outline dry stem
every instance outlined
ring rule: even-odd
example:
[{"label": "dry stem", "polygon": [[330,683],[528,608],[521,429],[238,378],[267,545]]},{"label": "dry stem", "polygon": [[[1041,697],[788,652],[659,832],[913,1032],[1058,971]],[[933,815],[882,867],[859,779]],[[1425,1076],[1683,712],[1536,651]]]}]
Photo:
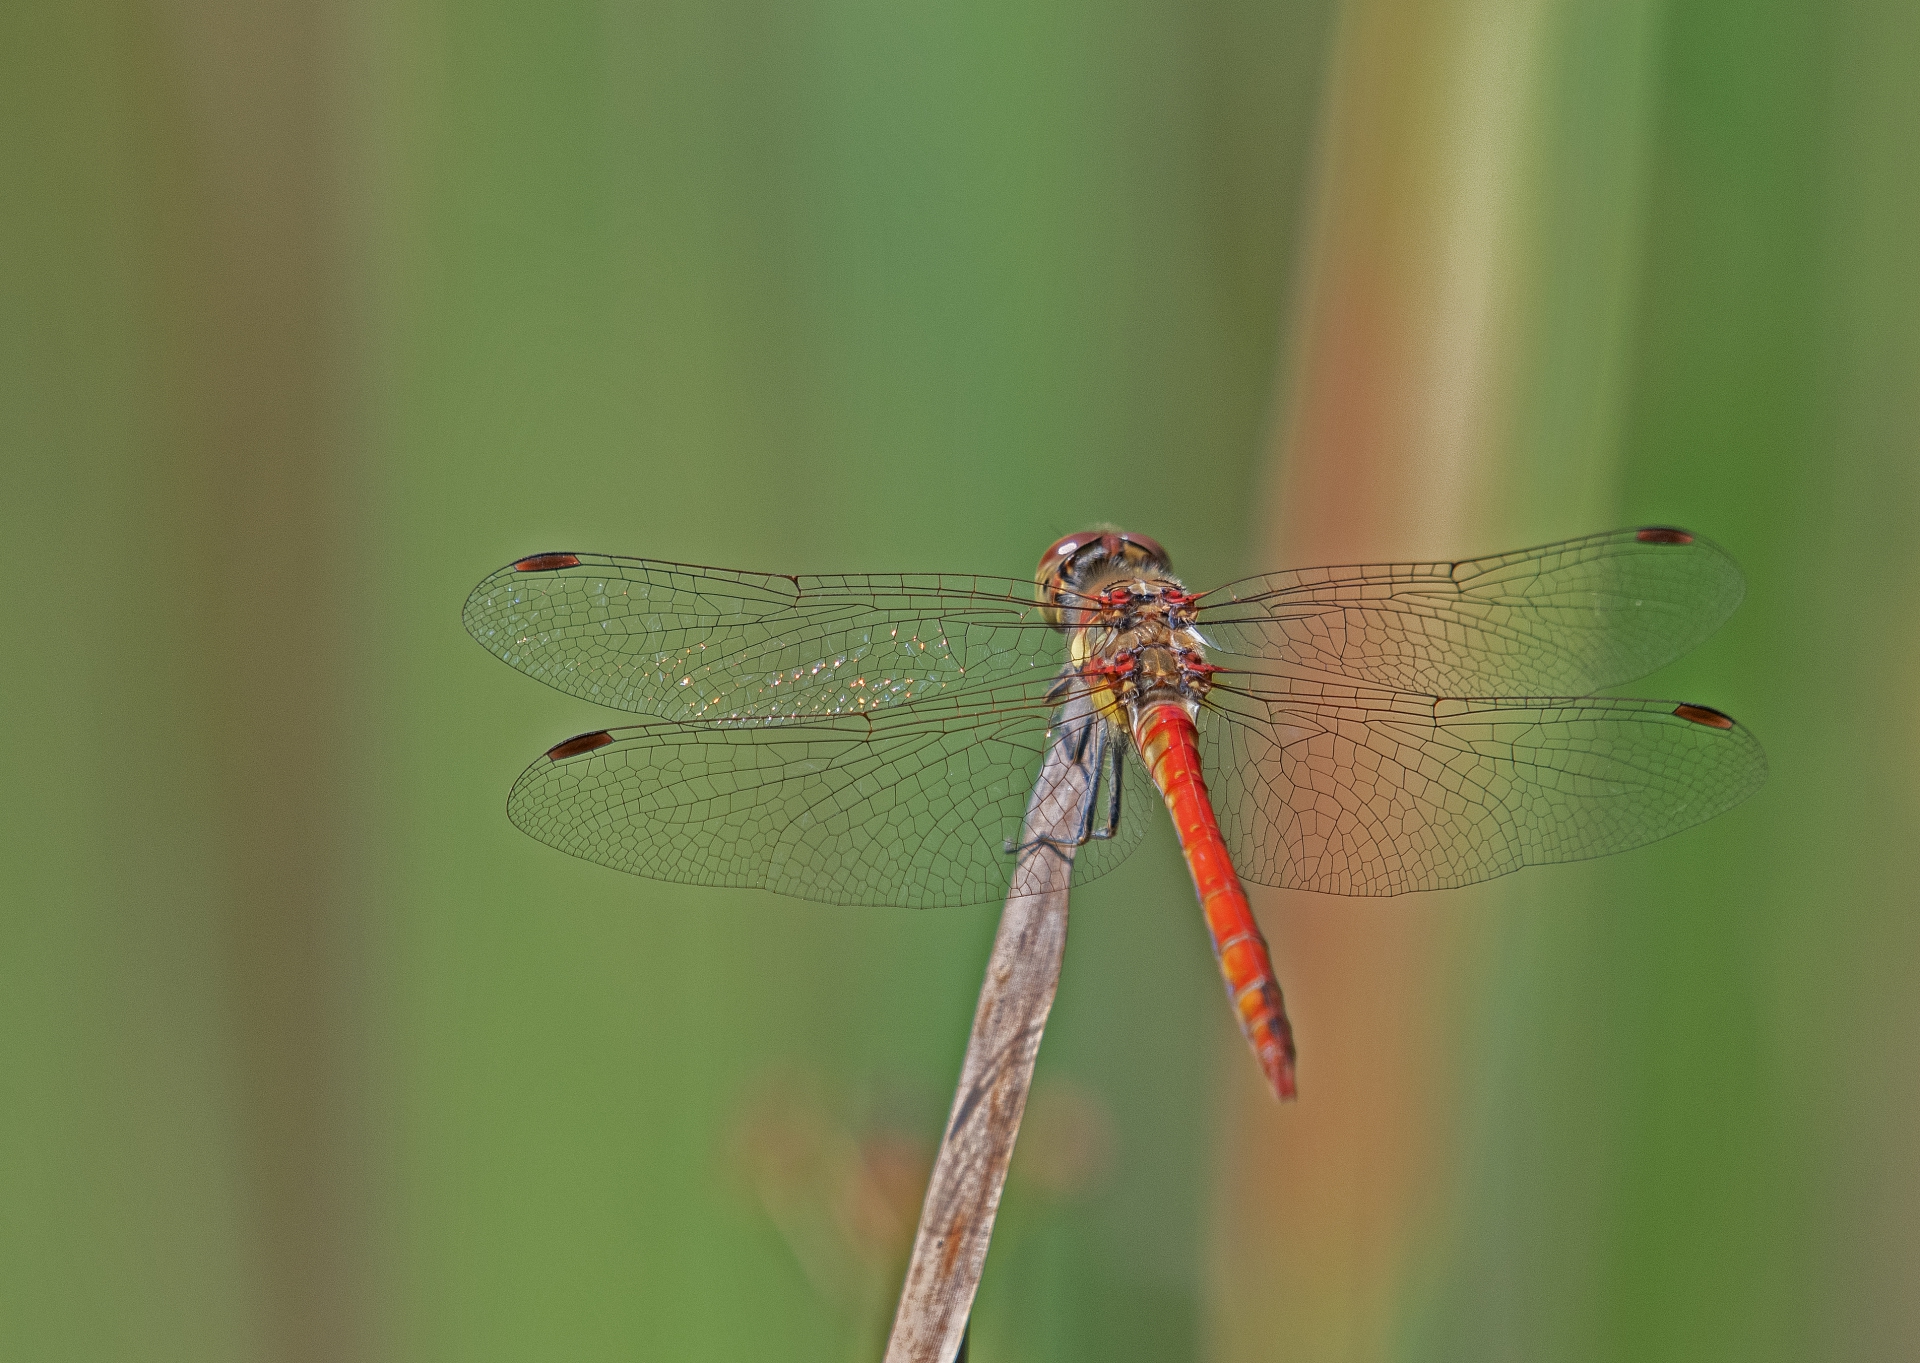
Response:
[{"label": "dry stem", "polygon": [[[1044,1026],[1054,998],[1066,942],[1072,851],[1030,845],[1020,855],[991,953],[949,1121],[930,1180],[885,1359],[887,1363],[952,1363],[960,1346],[984,1264],[997,1208],[1027,1097]],[[1063,840],[1077,836],[1090,787],[1097,782],[1097,743],[1075,756],[1074,733],[1092,719],[1082,702],[1067,707],[1036,783],[1025,823],[1027,841],[1043,834]]]}]

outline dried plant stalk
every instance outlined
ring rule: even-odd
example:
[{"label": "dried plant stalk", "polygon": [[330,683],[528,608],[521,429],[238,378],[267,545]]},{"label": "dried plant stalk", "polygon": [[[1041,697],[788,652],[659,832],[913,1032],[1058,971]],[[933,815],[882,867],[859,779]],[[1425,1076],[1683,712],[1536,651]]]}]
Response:
[{"label": "dried plant stalk", "polygon": [[1098,778],[1098,743],[1075,741],[1094,720],[1082,701],[1065,711],[1030,799],[1025,826],[1026,850],[1020,853],[989,961],[949,1121],[930,1180],[885,1359],[887,1363],[952,1363],[960,1347],[981,1273],[1047,1017],[1055,995],[1066,942],[1072,851],[1031,843],[1040,835],[1068,841],[1079,834],[1084,809]]}]

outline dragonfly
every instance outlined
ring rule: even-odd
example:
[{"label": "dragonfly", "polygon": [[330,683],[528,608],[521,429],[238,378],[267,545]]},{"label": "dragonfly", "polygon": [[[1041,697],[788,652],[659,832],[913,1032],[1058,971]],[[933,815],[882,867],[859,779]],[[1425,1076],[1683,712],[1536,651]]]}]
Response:
[{"label": "dragonfly", "polygon": [[[502,662],[567,694],[639,717],[550,747],[511,786],[506,813],[521,830],[561,851],[625,873],[691,885],[757,888],[842,905],[933,907],[983,903],[1006,895],[1017,859],[1039,845],[1070,860],[1073,886],[1107,875],[1137,847],[1162,804],[1176,828],[1233,1011],[1274,1094],[1294,1096],[1297,1053],[1277,976],[1243,883],[1359,897],[1459,887],[1534,865],[1596,857],[1648,844],[1732,809],[1765,781],[1765,753],[1748,729],[1709,705],[1595,695],[1653,671],[1696,646],[1727,619],[1745,594],[1734,560],[1702,536],[1658,525],[1625,529],[1477,559],[1294,569],[1191,592],[1153,538],[1108,527],[1065,537],[1048,547],[1031,579],[942,574],[782,575],[579,552],[534,553],[487,575],[464,603],[465,628]],[[1063,742],[1092,767],[1073,827],[1029,837],[1024,821],[1049,749]]]}]

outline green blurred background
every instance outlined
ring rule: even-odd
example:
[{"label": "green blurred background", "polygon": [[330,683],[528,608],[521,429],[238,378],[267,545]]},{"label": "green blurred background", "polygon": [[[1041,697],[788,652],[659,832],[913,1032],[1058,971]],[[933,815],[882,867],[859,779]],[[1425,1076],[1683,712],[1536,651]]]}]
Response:
[{"label": "green blurred background", "polygon": [[978,1360],[1888,1359],[1920,1355],[1920,959],[1915,515],[1920,505],[1920,10],[1908,0],[1249,0],[898,7],[825,0],[652,4],[19,0],[0,14],[0,473],[10,577],[0,849],[0,1355],[27,1360],[875,1359],[998,910],[878,913],[635,881],[551,853],[505,823],[504,790],[532,754],[600,719],[493,662],[461,632],[459,603],[483,573],[529,551],[571,547],[785,571],[937,568],[1021,576],[1053,537],[1107,519],[1160,537],[1193,583],[1322,558],[1469,555],[1634,522],[1682,523],[1721,541],[1749,572],[1749,602],[1704,649],[1633,690],[1732,711],[1769,745],[1768,788],[1714,825],[1610,862],[1527,872],[1485,889],[1380,903],[1259,895],[1303,1040],[1302,1102],[1274,1110],[1232,1027],[1170,834],[1078,898],[1067,968],[975,1322]]}]

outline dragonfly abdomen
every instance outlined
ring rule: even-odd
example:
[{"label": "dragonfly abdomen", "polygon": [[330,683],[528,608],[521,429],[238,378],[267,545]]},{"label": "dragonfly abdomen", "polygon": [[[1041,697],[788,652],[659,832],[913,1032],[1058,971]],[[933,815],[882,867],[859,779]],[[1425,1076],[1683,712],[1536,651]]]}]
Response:
[{"label": "dragonfly abdomen", "polygon": [[1295,1045],[1266,944],[1220,832],[1202,772],[1193,720],[1181,704],[1170,702],[1144,707],[1134,725],[1134,741],[1171,814],[1199,897],[1213,947],[1236,1017],[1276,1095],[1287,1100],[1295,1095]]}]

